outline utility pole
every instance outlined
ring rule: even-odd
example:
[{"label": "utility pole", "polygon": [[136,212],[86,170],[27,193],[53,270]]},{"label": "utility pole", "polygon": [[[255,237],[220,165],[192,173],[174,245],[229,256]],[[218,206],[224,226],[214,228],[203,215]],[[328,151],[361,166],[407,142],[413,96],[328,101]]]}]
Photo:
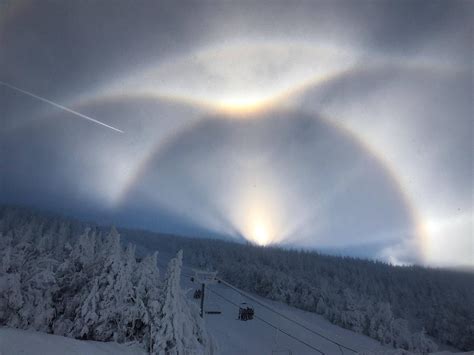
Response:
[{"label": "utility pole", "polygon": [[204,306],[205,288],[205,283],[202,283],[201,286],[201,295],[200,310],[200,314],[201,318],[203,318],[204,312]]},{"label": "utility pole", "polygon": [[[196,282],[201,284],[201,293],[200,310],[200,314],[201,318],[203,318],[205,313],[204,308],[205,288],[206,284],[213,284],[217,282],[216,275],[217,275],[217,271],[214,272],[198,270],[199,269],[193,269],[194,273],[194,277],[192,279],[193,282]],[[221,312],[214,312],[216,311],[210,313],[215,314],[217,314]]]}]

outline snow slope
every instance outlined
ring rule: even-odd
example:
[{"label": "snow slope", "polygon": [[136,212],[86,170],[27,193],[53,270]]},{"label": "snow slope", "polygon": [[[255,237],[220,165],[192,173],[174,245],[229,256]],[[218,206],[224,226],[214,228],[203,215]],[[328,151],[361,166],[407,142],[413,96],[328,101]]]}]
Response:
[{"label": "snow slope", "polygon": [[[205,311],[220,311],[221,314],[205,314],[205,322],[208,330],[219,345],[219,354],[228,355],[245,355],[286,354],[299,355],[323,353],[328,354],[350,354],[354,352],[340,347],[324,337],[364,354],[408,354],[393,350],[368,337],[334,325],[315,313],[303,311],[279,302],[272,301],[231,288],[223,283],[210,285],[206,288]],[[31,354],[39,355],[80,354],[95,355],[110,354],[119,355],[144,353],[137,345],[129,346],[122,344],[78,340],[36,332],[4,328],[0,328],[0,355]],[[246,322],[237,320],[238,306],[242,301],[254,305],[256,319]],[[189,275],[193,272],[185,266],[182,277],[182,286],[189,290],[188,295],[192,300],[193,290],[200,286],[191,282]],[[193,300],[198,307],[200,300]],[[269,309],[273,309],[281,314],[274,313]],[[164,265],[159,267],[164,273]]]},{"label": "snow slope", "polygon": [[[217,310],[223,313],[218,315],[210,314],[205,315],[206,325],[209,331],[218,341],[221,354],[233,355],[256,354],[270,354],[274,353],[281,354],[317,354],[317,351],[289,336],[295,337],[326,354],[351,354],[355,353],[345,349],[340,350],[337,345],[272,312],[222,284],[208,286],[206,294],[205,310],[212,311]],[[256,297],[262,302],[276,309],[286,316],[325,336],[359,352],[366,351],[381,353],[389,349],[382,346],[376,341],[363,335],[342,328],[332,324],[317,314],[296,309],[283,304]],[[242,302],[246,302],[252,305],[258,318],[250,321],[243,321],[237,320],[238,308],[231,303],[239,304]],[[274,326],[291,335],[290,336],[277,330]],[[230,301],[225,300],[222,296]]]},{"label": "snow slope", "polygon": [[[355,351],[359,354],[370,355],[408,355],[413,353],[381,345],[378,341],[366,336],[340,327],[331,323],[318,314],[308,312],[277,302],[253,295],[248,298],[221,284],[207,286],[205,310],[212,311],[217,310],[223,313],[219,315],[205,314],[206,327],[219,343],[220,354],[233,355],[259,355],[288,354],[295,355],[318,354],[318,351],[314,350],[272,327],[268,323],[301,340],[327,355],[338,354],[354,354],[354,352],[344,348],[340,348],[335,344],[292,322],[256,303],[253,298],[275,310],[287,317],[324,336]],[[242,302],[246,302],[254,307],[256,316],[262,318],[244,322],[237,319],[238,308],[231,303],[239,304]],[[453,348],[448,350],[436,352],[430,355],[474,355],[474,352],[460,352]]]},{"label": "snow slope", "polygon": [[14,355],[18,354],[27,355],[104,355],[129,355],[133,354],[140,355],[145,354],[137,345],[129,346],[110,342],[82,341],[64,337],[39,332],[5,328],[0,328],[0,355]]},{"label": "snow slope", "polygon": [[[206,286],[205,303],[205,311],[221,311],[221,314],[205,314],[206,328],[218,343],[221,354],[236,355],[292,354],[293,355],[318,354],[317,349],[326,354],[355,354],[352,351],[342,348],[327,340],[275,313],[254,301],[253,298],[281,313],[285,316],[324,336],[358,352],[370,352],[382,354],[392,349],[383,346],[377,341],[366,336],[340,327],[331,323],[318,314],[301,310],[282,303],[270,300],[244,292],[240,293],[222,283],[218,283]],[[238,304],[246,302],[254,307],[256,319],[249,321],[241,321],[237,319],[238,313]],[[182,287],[189,290],[188,295],[192,297],[192,290],[200,287],[199,285],[191,282],[189,276],[194,273],[189,267],[183,267]],[[311,346],[310,348],[292,337],[297,338]],[[201,300],[194,300],[198,307]],[[276,330],[280,328],[283,332]]]},{"label": "snow slope", "polygon": [[[219,343],[219,353],[226,355],[241,355],[290,354],[294,355],[317,354],[318,352],[274,329],[264,321],[268,322],[327,354],[351,354],[349,350],[340,349],[334,344],[287,320],[243,296],[222,284],[216,284],[207,287],[206,295],[205,310],[218,310],[223,312],[219,315],[205,315],[205,321],[209,331]],[[0,355],[61,355],[65,354],[80,355],[141,355],[145,353],[136,345],[131,346],[109,342],[82,341],[38,332],[6,328],[0,328]],[[346,346],[354,349],[361,353],[401,355],[406,353],[382,346],[376,341],[368,337],[342,328],[332,324],[317,314],[307,312],[276,302],[255,296],[251,296],[288,317]],[[236,304],[246,302],[253,305],[257,316],[264,320],[255,319],[245,322],[237,320],[238,308],[221,297],[222,296]],[[187,277],[183,277],[183,285],[191,290],[196,287]],[[454,354],[450,352],[440,352],[439,355]],[[199,307],[199,299],[195,303]]]},{"label": "snow slope", "polygon": [[[316,313],[304,311],[288,305],[241,291],[232,289],[221,283],[206,286],[205,305],[205,311],[221,311],[221,314],[205,314],[205,321],[207,329],[218,343],[220,354],[231,355],[259,355],[288,354],[295,355],[318,354],[318,350],[322,353],[329,355],[334,354],[354,354],[354,352],[339,346],[288,320],[254,301],[255,299],[291,319],[320,334],[361,354],[378,354],[404,355],[412,353],[381,345],[378,341],[359,333],[335,325]],[[246,302],[254,307],[257,319],[245,322],[237,319],[238,313],[238,304]],[[190,281],[190,276],[194,274],[191,268],[183,266],[182,287],[189,290],[188,295],[192,300],[193,290],[201,286]],[[461,354],[453,348],[449,351],[436,353],[436,355]],[[163,262],[168,255],[160,254],[162,267],[167,264]],[[193,300],[198,308],[201,300]],[[307,343],[310,347],[294,339],[293,337]],[[275,327],[282,330],[278,331]]]}]

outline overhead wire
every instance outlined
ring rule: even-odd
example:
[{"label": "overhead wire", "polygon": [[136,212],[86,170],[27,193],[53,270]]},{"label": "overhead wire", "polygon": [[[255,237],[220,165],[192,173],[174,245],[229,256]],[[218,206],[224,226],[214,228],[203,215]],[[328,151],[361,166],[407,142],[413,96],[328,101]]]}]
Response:
[{"label": "overhead wire", "polygon": [[[282,329],[268,321],[259,316],[255,315],[254,316],[255,318],[261,321],[271,327],[282,333],[306,346],[319,353],[319,354],[326,355],[324,352],[310,344],[291,334]],[[234,302],[217,292],[211,289],[208,290],[226,301],[227,302],[239,308],[240,306]]]},{"label": "overhead wire", "polygon": [[[219,282],[233,290],[243,296],[253,301],[263,307],[269,310],[287,320],[318,336],[335,345],[338,347],[342,354],[344,353],[342,349],[345,349],[357,354],[358,351],[342,344],[310,328],[298,321],[291,318],[269,306],[251,295],[241,290],[235,286],[224,280],[219,278],[216,278]],[[290,337],[310,347],[312,346],[288,333],[274,325],[255,315],[254,317],[269,325]],[[210,291],[217,295],[236,306],[239,307],[239,306],[218,293],[210,288],[209,287],[209,291]],[[182,271],[182,275],[189,277],[194,277],[186,273]],[[315,348],[315,350],[320,351],[319,349]]]},{"label": "overhead wire", "polygon": [[342,344],[322,334],[291,318],[269,306],[259,300],[222,279],[217,279],[223,284],[228,287],[232,289],[243,296],[248,298],[257,303],[263,307],[277,314],[283,318],[297,325],[314,334],[319,336],[324,339],[342,348],[346,349],[355,353],[357,353],[357,350],[353,349]]}]

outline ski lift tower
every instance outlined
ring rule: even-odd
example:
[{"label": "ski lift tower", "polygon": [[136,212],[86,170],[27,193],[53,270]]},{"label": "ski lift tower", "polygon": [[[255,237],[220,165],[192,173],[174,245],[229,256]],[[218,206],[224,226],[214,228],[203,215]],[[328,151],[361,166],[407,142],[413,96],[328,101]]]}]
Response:
[{"label": "ski lift tower", "polygon": [[202,284],[201,285],[201,295],[200,310],[200,314],[201,318],[203,318],[204,312],[204,307],[205,287],[206,285],[213,284],[217,283],[216,274],[217,276],[217,271],[206,271],[195,269],[193,269],[194,275],[191,279],[191,281]]}]

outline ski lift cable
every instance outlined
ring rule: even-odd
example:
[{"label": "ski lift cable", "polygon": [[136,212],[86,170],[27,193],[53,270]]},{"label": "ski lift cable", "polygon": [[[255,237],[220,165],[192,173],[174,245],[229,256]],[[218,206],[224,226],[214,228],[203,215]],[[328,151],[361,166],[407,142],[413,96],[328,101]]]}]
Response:
[{"label": "ski lift cable", "polygon": [[[343,348],[357,354],[358,351],[339,343],[316,331],[293,319],[276,310],[262,302],[256,298],[250,295],[231,284],[219,278],[215,278],[219,281],[226,286],[232,289],[241,295],[250,299],[265,308],[279,315],[283,318],[297,325],[314,334],[319,336],[324,339],[338,346],[338,347],[343,355],[342,347]],[[272,325],[274,327],[279,330],[283,333],[293,338],[295,338],[277,327]],[[182,269],[182,274],[186,277],[191,277],[193,276],[183,272]],[[224,297],[220,295],[216,292],[210,288],[210,291],[225,299]],[[265,322],[267,322],[256,315],[255,317]],[[231,301],[230,302],[238,307],[239,306]]]},{"label": "ski lift cable", "polygon": [[[319,353],[319,354],[326,355],[324,352],[308,343],[285,331],[271,323],[267,321],[259,316],[255,315],[254,317],[259,320],[271,327],[277,330],[291,338]],[[239,305],[217,292],[211,289],[209,290],[229,303],[239,308]]]},{"label": "ski lift cable", "polygon": [[285,319],[301,327],[314,334],[319,336],[328,341],[338,346],[358,354],[358,351],[339,343],[316,331],[295,320],[276,310],[271,307],[260,301],[256,298],[239,289],[231,284],[221,279],[217,279],[223,284],[237,292],[243,296],[248,298],[257,303],[263,307],[279,315]]}]

